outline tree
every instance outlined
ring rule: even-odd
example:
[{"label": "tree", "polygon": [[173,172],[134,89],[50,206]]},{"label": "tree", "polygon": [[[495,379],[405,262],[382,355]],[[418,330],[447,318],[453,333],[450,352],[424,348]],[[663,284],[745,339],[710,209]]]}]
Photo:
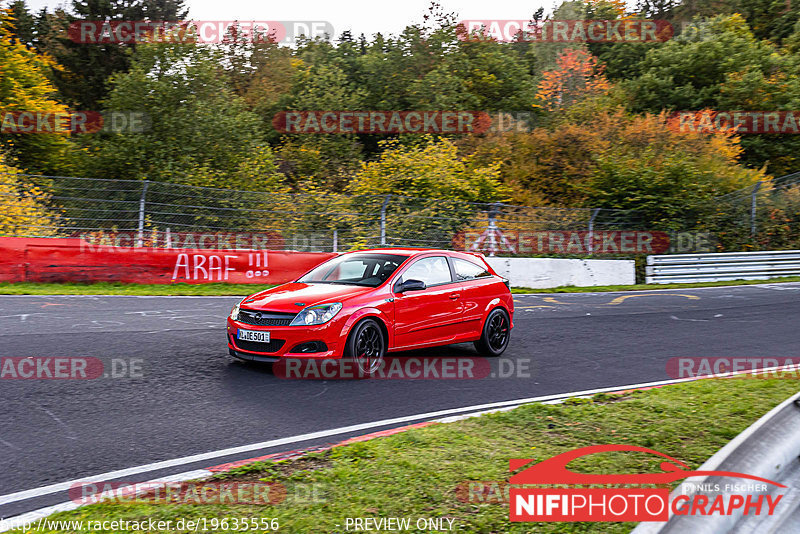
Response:
[{"label": "tree", "polygon": [[449,246],[455,234],[464,230],[485,208],[473,202],[504,201],[509,191],[500,183],[498,166],[493,163],[486,166],[470,157],[459,157],[457,148],[452,141],[428,136],[422,144],[404,147],[396,139],[381,142],[383,150],[375,161],[363,163],[347,191],[356,195],[349,211],[363,214],[350,223],[360,229],[356,235],[377,235],[376,217],[388,195],[396,195],[388,205],[387,225],[395,239],[401,238],[404,243],[426,246]]},{"label": "tree", "polygon": [[636,111],[658,112],[663,109],[674,110],[696,110],[706,108],[716,108],[720,91],[730,74],[750,69],[768,73],[779,67],[780,59],[773,45],[756,39],[741,16],[734,15],[726,17],[720,16],[696,23],[696,31],[687,31],[683,38],[670,41],[662,46],[648,51],[642,65],[642,73],[639,77],[621,83],[632,99],[632,108]]},{"label": "tree", "polygon": [[476,162],[502,161],[500,172],[504,183],[513,189],[515,202],[562,206],[638,210],[646,217],[639,223],[659,227],[671,220],[694,222],[693,218],[705,208],[711,198],[745,187],[765,178],[764,172],[751,170],[737,164],[742,151],[738,138],[722,133],[711,135],[679,131],[668,122],[666,115],[632,114],[603,98],[594,98],[564,112],[561,120],[552,124],[550,128],[538,128],[529,133],[486,136],[472,146],[464,145],[461,150],[470,151]]},{"label": "tree", "polygon": [[227,78],[222,74],[218,52],[210,48],[180,43],[141,44],[133,55],[130,72],[115,74],[110,81],[112,89],[107,100],[107,108],[114,110],[133,110],[144,113],[150,122],[143,132],[111,133],[90,141],[88,148],[93,157],[86,162],[86,171],[91,174],[119,178],[141,178],[178,180],[182,172],[200,167],[222,171],[232,171],[238,168],[243,157],[260,145],[262,134],[258,117],[246,109],[244,101],[233,93],[226,83]]},{"label": "tree", "polygon": [[428,137],[423,145],[406,147],[393,140],[382,142],[383,151],[375,161],[364,163],[353,178],[348,191],[355,194],[385,195],[390,194],[429,198],[454,199],[463,201],[484,202],[503,200],[508,193],[499,181],[499,171],[496,164],[478,164],[472,157],[459,158],[457,146],[451,140]]},{"label": "tree", "polygon": [[[52,59],[29,48],[15,37],[14,26],[15,22],[9,10],[0,10],[0,110],[5,118],[5,112],[18,111],[67,114],[67,108],[57,101],[57,91],[46,76],[48,70],[56,67]],[[53,173],[64,168],[70,157],[71,145],[63,134],[55,133],[0,133],[0,138],[8,155],[9,162],[23,169],[33,172]]]},{"label": "tree", "polygon": [[[310,179],[319,185],[323,184],[334,189],[341,188],[347,172],[355,169],[362,155],[361,146],[356,135],[352,134],[290,134],[284,137],[281,155],[290,165],[294,162],[294,180],[303,181]],[[346,111],[363,109],[364,92],[349,81],[343,70],[334,63],[301,67],[294,86],[294,95],[288,108],[292,111]],[[317,163],[312,166],[301,165],[307,161],[303,158],[296,159],[292,155],[297,152],[317,153]],[[314,171],[314,166],[324,170],[325,175],[321,175]]]},{"label": "tree", "polygon": [[49,209],[47,205],[48,195],[41,189],[26,181],[18,169],[6,163],[4,156],[0,153],[0,220],[0,235],[7,236],[49,236],[57,234],[56,226],[58,221],[58,216],[55,211]]},{"label": "tree", "polygon": [[[65,37],[60,37],[51,41],[47,50],[63,68],[53,71],[54,81],[66,102],[76,108],[95,111],[100,109],[100,104],[108,94],[107,82],[113,74],[127,71],[130,65],[129,52],[136,49],[136,43],[76,43]],[[183,4],[183,0],[140,0],[132,2],[128,0],[72,0],[69,12],[55,20],[55,31],[65,34],[70,23],[80,20],[99,21],[172,21],[185,19],[188,11]]]},{"label": "tree", "polygon": [[611,87],[602,72],[603,68],[595,57],[583,50],[567,49],[559,57],[557,61],[557,69],[543,73],[536,97],[543,107],[549,110],[554,110],[568,107],[585,98],[606,92]]},{"label": "tree", "polygon": [[[796,110],[800,104],[800,60],[795,56],[767,41],[758,41],[741,15],[716,17],[695,23],[695,31],[685,31],[684,36],[648,52],[642,66],[642,74],[634,79],[621,82],[620,85],[628,96],[631,110],[657,113],[663,109],[678,111],[708,109],[727,111],[763,111]],[[797,170],[800,141],[796,135],[750,134],[742,136],[741,145],[745,150],[741,161],[752,167],[766,166],[769,172],[776,175],[786,174]]]}]

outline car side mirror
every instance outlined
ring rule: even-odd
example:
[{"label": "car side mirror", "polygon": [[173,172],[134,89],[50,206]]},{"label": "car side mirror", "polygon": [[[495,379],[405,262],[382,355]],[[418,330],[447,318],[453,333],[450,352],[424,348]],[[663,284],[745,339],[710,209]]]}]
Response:
[{"label": "car side mirror", "polygon": [[407,291],[413,291],[422,290],[426,289],[426,285],[423,281],[411,279],[403,282],[395,286],[395,291],[399,293],[403,293]]}]

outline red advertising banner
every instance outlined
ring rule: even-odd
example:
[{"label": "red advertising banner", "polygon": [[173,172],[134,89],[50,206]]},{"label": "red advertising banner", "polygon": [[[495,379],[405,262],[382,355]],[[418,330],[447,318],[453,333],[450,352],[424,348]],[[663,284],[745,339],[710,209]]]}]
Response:
[{"label": "red advertising banner", "polygon": [[276,284],[289,282],[336,254],[332,253],[297,252],[262,250],[178,249],[118,247],[93,245],[79,239],[61,238],[46,239],[0,238],[0,281],[21,282],[111,282],[134,283],[245,283]]}]

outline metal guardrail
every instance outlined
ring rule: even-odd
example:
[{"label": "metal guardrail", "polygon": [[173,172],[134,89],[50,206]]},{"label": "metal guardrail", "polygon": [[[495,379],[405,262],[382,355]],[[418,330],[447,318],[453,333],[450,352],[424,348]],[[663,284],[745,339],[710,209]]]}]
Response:
[{"label": "metal guardrail", "polygon": [[631,534],[687,534],[764,533],[795,534],[800,533],[800,440],[800,392],[775,408],[721,449],[698,469],[702,471],[723,471],[744,473],[765,478],[785,485],[785,489],[772,486],[763,491],[731,491],[727,488],[749,481],[737,478],[716,476],[688,478],[671,493],[670,501],[681,495],[705,495],[711,503],[717,495],[751,495],[756,499],[761,495],[783,496],[772,515],[743,514],[741,509],[727,515],[672,515],[667,523],[640,523]]},{"label": "metal guardrail", "polygon": [[680,283],[743,280],[758,280],[779,277],[800,275],[800,250],[730,253],[694,254],[664,255],[648,256],[646,270],[646,284]]}]

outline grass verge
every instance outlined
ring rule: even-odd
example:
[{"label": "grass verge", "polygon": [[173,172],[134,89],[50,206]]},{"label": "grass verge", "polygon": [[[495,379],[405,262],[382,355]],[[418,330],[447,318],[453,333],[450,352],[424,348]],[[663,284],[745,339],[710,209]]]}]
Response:
[{"label": "grass verge", "polygon": [[[575,448],[596,444],[622,443],[652,448],[686,462],[694,470],[735,436],[797,390],[797,383],[791,380],[770,379],[727,379],[699,381],[621,395],[600,394],[591,399],[576,399],[560,405],[536,404],[449,424],[435,425],[365,442],[356,443],[278,464],[252,464],[223,475],[226,480],[279,482],[287,486],[287,499],[280,504],[269,506],[133,502],[105,502],[51,516],[51,520],[79,521],[118,520],[132,521],[227,518],[275,518],[281,532],[302,533],[345,532],[346,517],[411,517],[412,523],[419,518],[448,518],[454,520],[452,531],[473,533],[536,532],[628,533],[633,525],[621,523],[563,523],[511,524],[508,520],[508,504],[463,502],[458,487],[468,481],[502,481],[508,479],[508,459],[528,458],[540,461]],[[583,459],[570,466],[576,470],[597,473],[626,473],[658,471],[658,462],[645,455],[612,453]],[[45,525],[41,532],[65,532]],[[71,532],[82,531],[74,523]],[[180,532],[170,528],[161,532]]]},{"label": "grass verge", "polygon": [[274,286],[270,285],[213,283],[205,284],[128,284],[104,282],[83,284],[79,283],[14,283],[2,282],[0,286],[0,295],[123,295],[146,296],[244,296]]},{"label": "grass verge", "polygon": [[[15,283],[1,282],[0,287],[0,295],[132,295],[155,296],[245,296],[273,285],[212,283],[208,284],[129,284],[101,282],[88,284],[74,283]],[[535,289],[513,287],[511,292],[521,294],[542,293],[612,292],[707,287],[747,285],[786,282],[800,282],[800,277],[786,277],[763,281],[742,280],[721,282],[670,284],[657,285],[651,284],[596,286],[588,287],[563,286],[557,288]]]}]

